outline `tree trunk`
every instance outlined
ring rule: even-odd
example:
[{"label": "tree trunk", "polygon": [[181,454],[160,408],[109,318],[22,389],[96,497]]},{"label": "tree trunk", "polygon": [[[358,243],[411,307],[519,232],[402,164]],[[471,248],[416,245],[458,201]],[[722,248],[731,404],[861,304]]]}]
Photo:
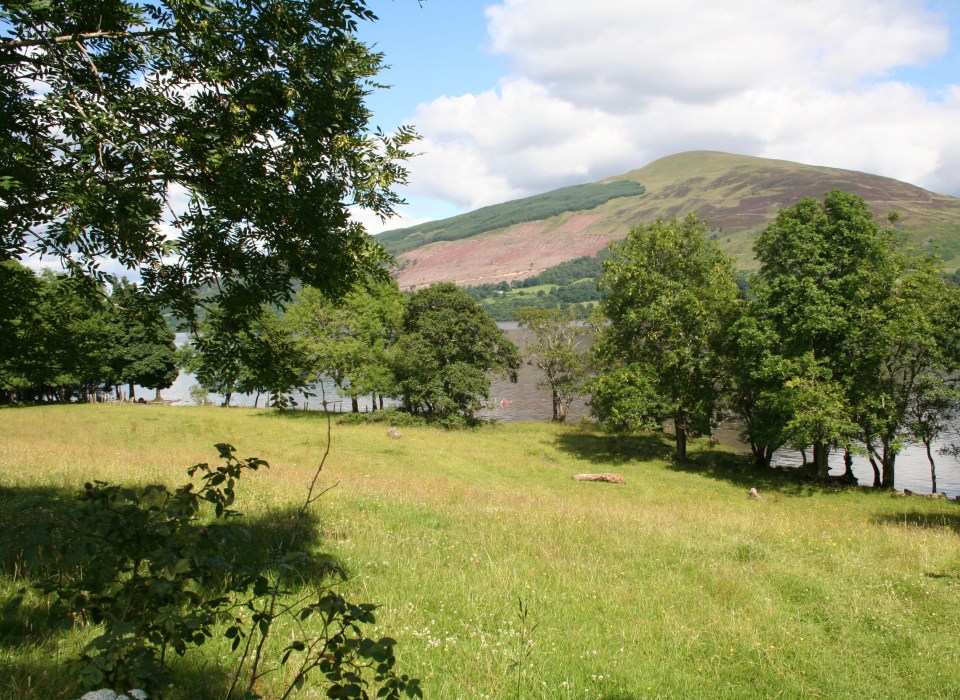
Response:
[{"label": "tree trunk", "polygon": [[224,407],[229,407],[230,405],[231,400],[232,396],[232,392],[228,391],[225,395],[225,397],[224,401],[222,405]]},{"label": "tree trunk", "polygon": [[845,471],[844,476],[846,480],[856,481],[856,478],[852,470],[853,458],[849,448],[845,448],[844,453],[844,459]]},{"label": "tree trunk", "polygon": [[882,479],[881,472],[876,462],[875,456],[871,453],[868,458],[874,474],[873,488],[880,488],[882,483]]},{"label": "tree trunk", "polygon": [[826,479],[829,475],[829,453],[830,449],[829,445],[822,443],[814,443],[813,448],[813,461],[816,471],[818,479]]},{"label": "tree trunk", "polygon": [[891,448],[889,440],[884,439],[882,442],[883,446],[883,453],[882,457],[883,473],[881,486],[885,489],[894,489],[895,485],[895,468],[896,454]]},{"label": "tree trunk", "polygon": [[676,449],[676,459],[679,461],[685,461],[687,456],[687,435],[686,430],[677,423],[675,425]]},{"label": "tree trunk", "polygon": [[753,454],[754,465],[758,467],[763,467],[763,446],[753,442],[750,443],[751,450],[752,456]]},{"label": "tree trunk", "polygon": [[135,398],[135,386],[133,382],[128,383],[128,400],[132,402]]},{"label": "tree trunk", "polygon": [[751,449],[754,459],[755,466],[762,468],[770,468],[774,451],[773,446],[751,443]]},{"label": "tree trunk", "polygon": [[375,393],[372,393],[370,399],[371,397],[371,412],[376,412],[377,410],[377,397]]},{"label": "tree trunk", "polygon": [[930,464],[932,488],[932,493],[937,493],[937,484],[934,458],[932,457],[931,444],[931,440],[924,440],[924,443],[928,460]]},{"label": "tree trunk", "polygon": [[351,396],[351,401],[352,413],[360,413],[359,405],[358,396]]}]

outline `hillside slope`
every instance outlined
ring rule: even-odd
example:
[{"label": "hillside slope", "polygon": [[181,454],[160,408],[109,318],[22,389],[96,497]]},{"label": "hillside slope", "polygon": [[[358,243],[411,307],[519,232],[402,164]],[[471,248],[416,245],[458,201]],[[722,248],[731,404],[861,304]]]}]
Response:
[{"label": "hillside slope", "polygon": [[[397,276],[402,289],[416,288],[439,281],[453,281],[463,286],[523,279],[564,261],[596,253],[613,241],[622,239],[632,227],[655,220],[695,213],[709,222],[711,234],[744,270],[753,267],[752,242],[780,210],[804,196],[820,197],[835,188],[861,195],[870,205],[880,222],[893,210],[902,215],[898,227],[909,234],[910,240],[921,246],[936,245],[952,270],[960,261],[960,199],[938,194],[892,179],[853,171],[699,150],[666,157],[637,170],[581,188],[571,188],[486,208],[446,220],[384,233],[380,239],[398,258]],[[550,210],[567,192],[583,198],[567,211]],[[485,226],[513,220],[517,222],[485,230]],[[610,192],[609,199],[596,193]],[[545,218],[533,218],[539,210]]]}]

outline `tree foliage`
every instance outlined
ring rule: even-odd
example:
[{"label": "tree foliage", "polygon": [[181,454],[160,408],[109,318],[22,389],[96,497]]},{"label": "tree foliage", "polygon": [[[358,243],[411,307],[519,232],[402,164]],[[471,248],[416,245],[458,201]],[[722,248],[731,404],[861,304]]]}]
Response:
[{"label": "tree foliage", "polygon": [[401,334],[392,351],[392,366],[396,381],[396,392],[401,398],[405,408],[414,412],[443,416],[455,414],[472,415],[489,396],[489,380],[485,374],[492,372],[507,376],[514,382],[521,361],[518,351],[488,315],[471,299],[451,283],[439,283],[414,293],[408,300],[401,327]]},{"label": "tree foliage", "polygon": [[100,2],[8,1],[0,14],[0,119],[5,137],[0,143],[0,260],[39,255],[63,261],[75,271],[93,275],[107,257],[140,274],[145,286],[185,318],[192,318],[201,292],[211,292],[225,315],[256,318],[263,303],[287,301],[295,279],[328,291],[347,288],[363,272],[377,269],[381,250],[348,215],[353,204],[388,217],[399,200],[392,188],[405,180],[406,147],[415,136],[407,127],[392,135],[369,133],[365,97],[374,89],[382,58],[355,39],[358,22],[376,19],[363,0],[270,0],[254,4],[241,0],[104,0]]},{"label": "tree foliage", "polygon": [[586,378],[587,364],[585,351],[588,329],[574,310],[525,308],[518,311],[516,318],[520,327],[528,329],[534,334],[535,342],[528,344],[524,349],[528,362],[542,372],[545,378],[538,386],[549,390],[552,398],[552,420],[558,422],[565,421],[571,402],[580,394]]},{"label": "tree foliage", "polygon": [[[907,408],[926,384],[921,378],[932,375],[945,376],[956,366],[955,297],[943,282],[939,262],[934,258],[911,258],[895,230],[877,225],[863,198],[836,190],[827,194],[822,203],[807,197],[781,213],[755,244],[760,270],[751,280],[750,312],[765,335],[769,364],[778,366],[783,432],[776,439],[799,446],[813,444],[815,466],[820,477],[827,476],[829,447],[862,443],[874,467],[876,485],[894,486],[896,456],[910,435]],[[758,378],[759,365],[738,376]],[[767,388],[776,395],[775,385]]]},{"label": "tree foliage", "polygon": [[112,325],[113,331],[107,341],[111,352],[110,362],[116,381],[128,385],[128,398],[134,398],[134,386],[139,385],[145,388],[158,390],[170,387],[178,376],[177,353],[174,341],[175,336],[162,314],[162,310],[154,298],[143,294],[137,287],[124,279],[114,285],[110,300],[113,317]]},{"label": "tree foliage", "polygon": [[196,376],[200,386],[207,391],[220,394],[224,397],[223,406],[229,406],[234,393],[257,394],[270,393],[274,407],[284,408],[294,404],[290,394],[297,389],[304,390],[311,384],[305,369],[306,360],[272,308],[262,306],[259,316],[238,329],[228,315],[215,306],[200,325],[184,355],[184,366]]},{"label": "tree foliage", "polygon": [[177,376],[173,333],[166,323],[156,300],[125,280],[116,282],[111,293],[101,284],[93,280],[45,272],[38,276],[15,261],[0,263],[0,323],[3,339],[0,343],[0,388],[6,400],[26,402],[88,400],[121,384],[138,385],[157,390],[169,387]]},{"label": "tree foliage", "polygon": [[600,307],[609,322],[601,328],[596,347],[600,365],[614,368],[633,384],[644,389],[626,406],[613,400],[623,392],[606,380],[596,384],[592,406],[603,424],[610,424],[614,415],[621,416],[614,425],[634,426],[672,420],[675,428],[677,458],[684,459],[688,434],[709,432],[716,412],[722,368],[721,353],[723,333],[732,319],[739,294],[731,263],[713,242],[705,241],[706,225],[693,215],[681,220],[660,221],[633,229],[607,265],[601,286],[607,293]]},{"label": "tree foliage", "polygon": [[304,358],[308,375],[314,381],[324,376],[330,377],[344,396],[351,396],[354,412],[359,412],[358,397],[365,394],[381,396],[390,393],[392,382],[388,353],[390,347],[396,339],[404,307],[404,299],[393,280],[378,283],[371,281],[360,283],[340,299],[331,299],[318,290],[307,286],[301,290],[295,303],[289,307],[284,318],[284,324]]}]

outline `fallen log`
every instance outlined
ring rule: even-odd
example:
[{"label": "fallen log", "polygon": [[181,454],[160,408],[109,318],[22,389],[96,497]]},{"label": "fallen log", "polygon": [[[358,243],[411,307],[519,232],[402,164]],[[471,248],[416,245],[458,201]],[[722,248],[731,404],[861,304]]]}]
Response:
[{"label": "fallen log", "polygon": [[603,482],[614,483],[625,483],[625,478],[621,475],[613,473],[603,473],[601,474],[577,474],[572,477],[574,480],[583,481]]}]

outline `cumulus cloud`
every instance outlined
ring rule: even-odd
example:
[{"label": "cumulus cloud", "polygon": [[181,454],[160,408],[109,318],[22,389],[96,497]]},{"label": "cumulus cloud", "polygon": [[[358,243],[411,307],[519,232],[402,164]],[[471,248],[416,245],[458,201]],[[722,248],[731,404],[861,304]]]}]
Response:
[{"label": "cumulus cloud", "polygon": [[425,138],[420,147],[425,154],[411,163],[414,192],[451,201],[466,209],[626,172],[667,154],[696,149],[718,150],[868,171],[894,177],[942,192],[960,194],[960,139],[954,126],[960,121],[960,86],[936,92],[895,81],[891,76],[899,68],[923,65],[949,50],[949,29],[918,0],[730,0],[724,2],[637,0],[506,0],[487,9],[491,49],[505,57],[513,72],[488,92],[443,97],[420,106],[413,120]]},{"label": "cumulus cloud", "polygon": [[640,153],[632,148],[628,124],[620,117],[592,108],[582,108],[574,103],[552,96],[545,87],[524,79],[504,81],[498,89],[479,94],[439,99],[420,108],[413,121],[426,137],[419,147],[423,154],[411,162],[412,180],[418,187],[438,192],[468,209],[569,184],[599,178],[618,169],[634,167]]},{"label": "cumulus cloud", "polygon": [[800,83],[845,86],[867,77],[881,76],[900,65],[921,63],[947,50],[948,32],[914,0],[803,0],[728,0],[722,3],[707,3],[702,0],[606,0],[589,4],[571,0],[508,0],[487,10],[493,51],[509,55],[522,73],[579,103],[597,102],[606,109],[624,109],[651,96],[666,96],[695,103],[757,88]]}]

